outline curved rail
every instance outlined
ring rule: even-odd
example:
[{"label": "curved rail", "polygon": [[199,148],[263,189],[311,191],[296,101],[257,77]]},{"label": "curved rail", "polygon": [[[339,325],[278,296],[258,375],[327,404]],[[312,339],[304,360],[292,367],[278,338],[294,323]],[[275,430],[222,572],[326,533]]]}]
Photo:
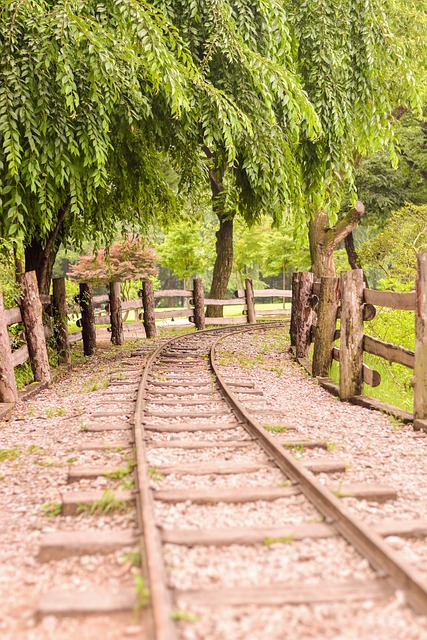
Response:
[{"label": "curved rail", "polygon": [[323,515],[328,518],[339,533],[378,570],[385,573],[386,577],[394,586],[404,591],[408,602],[418,613],[426,615],[427,611],[427,586],[415,571],[405,565],[400,559],[380,537],[367,526],[349,513],[333,493],[320,484],[312,475],[281,446],[277,444],[274,440],[248,412],[227,386],[221,374],[215,361],[216,350],[219,344],[225,337],[220,336],[211,347],[211,365],[223,394],[233,410],[242,421],[250,434],[255,437],[266,453],[272,457],[279,468],[295,482],[299,484],[302,492]]},{"label": "curved rail", "polygon": [[[150,355],[143,372],[139,387],[135,411],[135,441],[137,464],[137,476],[139,492],[138,508],[141,530],[140,544],[142,557],[144,558],[151,595],[151,608],[153,620],[153,636],[157,640],[173,640],[177,639],[175,627],[171,618],[172,602],[164,570],[160,540],[154,518],[154,503],[152,494],[149,484],[149,472],[144,437],[145,433],[142,421],[142,416],[146,399],[146,387],[151,367],[162,351],[176,341],[185,339],[185,335],[179,335],[172,338],[163,343]],[[263,329],[267,327],[277,327],[284,324],[280,322],[259,324],[261,325],[223,327],[201,331],[188,335],[192,336],[207,333],[232,333]]]}]

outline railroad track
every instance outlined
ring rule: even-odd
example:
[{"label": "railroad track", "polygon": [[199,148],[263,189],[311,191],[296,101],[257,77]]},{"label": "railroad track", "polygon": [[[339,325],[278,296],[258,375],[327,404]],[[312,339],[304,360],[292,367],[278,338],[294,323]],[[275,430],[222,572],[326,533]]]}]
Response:
[{"label": "railroad track", "polygon": [[[305,441],[287,436],[279,440],[263,427],[274,414],[274,407],[247,409],[262,394],[251,381],[224,378],[218,365],[217,350],[223,338],[241,329],[234,327],[191,334],[166,341],[143,360],[138,354],[122,366],[127,370],[128,380],[112,379],[108,396],[126,400],[123,389],[138,391],[132,420],[129,413],[126,430],[134,423],[137,490],[118,494],[119,501],[136,503],[135,528],[102,537],[93,532],[45,538],[39,554],[50,559],[67,547],[76,553],[104,553],[105,549],[140,544],[145,582],[151,594],[146,621],[149,637],[166,640],[187,636],[184,628],[195,612],[216,611],[224,607],[277,608],[304,604],[309,607],[321,603],[340,603],[344,607],[360,601],[387,600],[395,588],[402,591],[416,612],[427,613],[427,587],[413,569],[406,567],[383,539],[386,535],[400,535],[396,523],[369,528],[346,511],[336,494],[382,500],[394,497],[387,487],[321,485],[315,474],[345,472],[345,461],[323,456],[304,465],[291,454],[300,446],[325,449],[325,442]],[[100,592],[90,606],[74,596],[74,613],[96,612],[103,599],[103,611],[135,607],[135,592],[130,588],[118,594],[116,600]],[[68,482],[114,476],[113,468],[70,467]],[[39,615],[70,615],[70,595],[67,604],[49,594],[39,606]],[[355,578],[334,580],[334,568],[360,556],[366,559]],[[63,511],[97,503],[94,495],[63,497]],[[313,574],[301,572],[301,555],[295,551],[309,539],[311,546]],[[276,553],[286,560],[276,571],[264,567]],[[245,549],[247,562],[236,561],[233,566],[232,556],[236,549]],[[213,637],[257,639],[261,634],[236,635],[211,635]],[[252,563],[261,569],[261,578],[248,571]],[[268,325],[244,329],[251,331],[268,331]],[[190,637],[210,638],[204,631]],[[123,415],[123,408],[106,413]],[[121,416],[107,415],[113,421]]]}]

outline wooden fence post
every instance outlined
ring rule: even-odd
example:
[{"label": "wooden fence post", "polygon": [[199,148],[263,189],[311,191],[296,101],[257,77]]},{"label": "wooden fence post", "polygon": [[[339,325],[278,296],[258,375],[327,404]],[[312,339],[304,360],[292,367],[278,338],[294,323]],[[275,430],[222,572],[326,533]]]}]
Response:
[{"label": "wooden fence post", "polygon": [[334,339],[336,328],[336,319],[339,300],[339,279],[336,277],[321,277],[320,286],[319,301],[317,309],[317,326],[314,332],[314,341],[313,364],[312,370],[313,376],[328,377],[331,368]]},{"label": "wooden fence post", "polygon": [[147,338],[155,338],[157,335],[157,331],[155,321],[155,313],[154,292],[153,285],[151,280],[143,280],[143,291],[143,322]]},{"label": "wooden fence post", "polygon": [[299,287],[300,281],[298,272],[294,272],[292,275],[292,299],[291,310],[290,333],[290,343],[291,347],[296,347],[297,341],[297,324],[296,307],[295,302],[299,297]]},{"label": "wooden fence post", "polygon": [[414,373],[414,418],[417,420],[427,420],[427,253],[417,255],[416,307],[416,314],[415,318],[416,328],[415,356]]},{"label": "wooden fence post", "polygon": [[194,278],[193,281],[193,294],[194,316],[194,322],[197,330],[205,330],[205,322],[204,299],[204,293],[203,280],[200,278]]},{"label": "wooden fence post", "polygon": [[66,298],[65,278],[53,278],[53,295],[52,299],[53,313],[53,329],[56,346],[60,362],[69,365],[71,364],[70,350],[68,334],[68,324]]},{"label": "wooden fence post", "polygon": [[6,319],[4,309],[3,295],[0,291],[0,402],[9,403],[15,403],[18,399],[18,395],[11,350],[9,336],[8,336]]},{"label": "wooden fence post", "polygon": [[339,364],[340,372],[339,392],[341,400],[347,400],[353,396],[361,395],[363,391],[363,295],[364,283],[362,270],[358,269],[351,271],[345,271],[341,273],[340,280],[341,303],[340,342]]},{"label": "wooden fence post", "polygon": [[120,282],[109,282],[109,299],[110,311],[111,333],[111,342],[115,345],[121,345],[124,341],[124,337],[122,313]]},{"label": "wooden fence post", "polygon": [[245,283],[245,294],[247,309],[247,322],[251,324],[256,324],[256,317],[254,301],[254,297],[252,280],[250,278],[246,278]]},{"label": "wooden fence post", "polygon": [[313,312],[311,305],[311,298],[313,290],[314,276],[312,272],[301,272],[296,274],[299,281],[297,287],[298,293],[298,297],[292,300],[293,313],[295,313],[296,343],[296,358],[307,358],[312,339]]},{"label": "wooden fence post", "polygon": [[94,309],[92,290],[92,285],[85,283],[80,283],[79,288],[80,290],[80,294],[79,298],[82,317],[81,319],[84,354],[86,356],[91,356],[94,354],[96,346],[96,333]]},{"label": "wooden fence post", "polygon": [[43,311],[40,299],[35,270],[18,275],[17,279],[21,286],[21,290],[20,307],[22,320],[24,324],[26,340],[29,354],[30,362],[35,381],[40,382],[50,382],[51,376],[42,317]]}]

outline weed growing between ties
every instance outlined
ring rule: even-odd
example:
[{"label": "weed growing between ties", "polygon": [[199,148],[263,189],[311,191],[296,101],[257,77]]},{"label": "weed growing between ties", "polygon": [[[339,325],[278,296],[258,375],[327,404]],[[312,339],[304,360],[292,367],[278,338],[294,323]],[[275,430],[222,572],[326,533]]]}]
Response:
[{"label": "weed growing between ties", "polygon": [[149,467],[148,470],[148,474],[150,478],[150,479],[159,481],[164,479],[164,476],[154,467]]},{"label": "weed growing between ties", "polygon": [[139,615],[142,609],[146,608],[149,605],[151,596],[150,591],[146,585],[143,577],[139,572],[135,577],[136,601],[134,611],[135,616]]},{"label": "weed growing between ties", "polygon": [[119,467],[113,471],[109,473],[104,474],[106,477],[117,480],[120,480],[131,474],[136,466],[136,462],[133,460],[128,460],[126,467]]},{"label": "weed growing between ties", "polygon": [[294,533],[292,533],[287,536],[280,537],[276,538],[266,537],[264,540],[264,544],[268,546],[274,545],[277,544],[292,544],[294,541]]},{"label": "weed growing between ties", "polygon": [[274,433],[285,433],[289,431],[290,427],[283,425],[263,425],[263,428],[267,431]]},{"label": "weed growing between ties", "polygon": [[106,489],[100,499],[95,501],[89,505],[84,505],[82,504],[78,505],[77,512],[85,512],[91,515],[105,515],[112,513],[123,512],[127,510],[127,503],[124,501],[117,498],[114,492],[110,489]]},{"label": "weed growing between ties", "polygon": [[194,623],[198,621],[200,618],[198,615],[187,612],[180,610],[175,610],[171,611],[171,618],[176,621],[186,622],[190,623]]},{"label": "weed growing between ties", "polygon": [[62,514],[62,505],[61,503],[56,501],[51,501],[53,502],[41,504],[44,512],[44,516],[47,517],[56,517]]},{"label": "weed growing between ties", "polygon": [[128,552],[124,554],[123,559],[124,564],[130,564],[135,567],[140,567],[142,562],[140,550],[134,550]]},{"label": "weed growing between ties", "polygon": [[57,417],[64,415],[67,411],[63,408],[53,407],[49,407],[45,410],[45,414],[46,418],[50,418]]}]

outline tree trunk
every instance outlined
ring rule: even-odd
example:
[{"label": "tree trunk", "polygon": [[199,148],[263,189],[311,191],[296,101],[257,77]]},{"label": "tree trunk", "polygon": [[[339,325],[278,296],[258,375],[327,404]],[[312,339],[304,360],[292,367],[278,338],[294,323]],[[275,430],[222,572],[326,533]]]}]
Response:
[{"label": "tree trunk", "polygon": [[[344,241],[349,264],[352,270],[356,270],[354,269],[359,269],[363,270],[361,264],[360,259],[355,248],[354,241],[353,233],[351,231],[346,237]],[[363,274],[365,285],[368,289],[369,285],[365,273]]]},{"label": "tree trunk", "polygon": [[49,294],[51,277],[54,263],[61,243],[61,234],[63,227],[64,220],[71,206],[71,200],[68,198],[62,207],[58,211],[56,224],[44,241],[33,238],[30,244],[25,247],[25,271],[36,271],[38,286],[40,294]]},{"label": "tree trunk", "polygon": [[325,244],[325,235],[328,228],[328,216],[323,212],[318,212],[309,222],[309,236],[310,254],[312,267],[312,271],[316,279],[320,279],[323,276],[334,277],[336,273],[333,253],[334,247]]},{"label": "tree trunk", "polygon": [[[219,228],[216,234],[216,258],[214,266],[211,288],[209,294],[209,298],[214,299],[224,299],[226,295],[229,279],[232,272],[233,260],[233,221],[234,215],[224,211],[224,191],[223,180],[226,168],[226,164],[217,169],[209,168],[209,175],[212,193],[212,204],[213,212],[217,215],[219,222]],[[223,306],[209,305],[206,311],[206,317],[223,317]],[[204,150],[208,158],[214,158],[209,150],[204,147]]]},{"label": "tree trunk", "polygon": [[[209,298],[214,299],[224,299],[226,295],[229,279],[232,272],[233,256],[233,218],[228,218],[218,215],[220,225],[216,235],[217,239],[216,244],[216,258],[214,266],[212,282]],[[223,317],[223,306],[209,305],[207,308],[206,317]]]},{"label": "tree trunk", "polygon": [[334,277],[336,273],[333,253],[337,246],[351,233],[365,213],[365,209],[362,201],[357,201],[355,208],[350,211],[345,217],[336,223],[333,227],[329,227],[328,216],[324,211],[316,211],[309,223],[309,238],[312,269],[315,278],[326,277]]},{"label": "tree trunk", "polygon": [[155,338],[157,335],[157,330],[155,320],[155,302],[153,285],[152,281],[147,279],[143,281],[143,297],[142,295],[143,303],[143,322],[146,334],[146,338]]}]

